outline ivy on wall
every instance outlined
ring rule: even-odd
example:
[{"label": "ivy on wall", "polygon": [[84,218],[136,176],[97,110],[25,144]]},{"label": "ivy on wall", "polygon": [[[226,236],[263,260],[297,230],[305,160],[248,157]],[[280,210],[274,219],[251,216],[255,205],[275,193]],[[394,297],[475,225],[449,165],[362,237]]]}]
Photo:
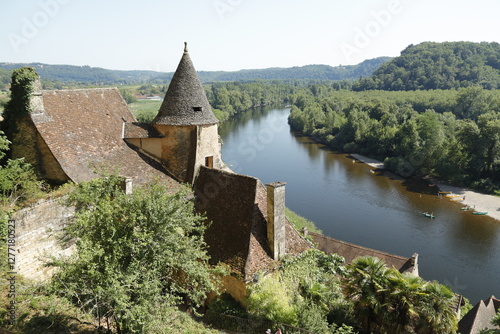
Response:
[{"label": "ivy on wall", "polygon": [[30,113],[31,109],[30,102],[30,98],[35,88],[35,84],[39,77],[33,68],[26,67],[14,70],[12,74],[11,89],[11,98],[7,103],[3,115],[3,120],[1,124],[1,128],[7,137],[11,141],[18,132],[18,121],[24,116]]}]

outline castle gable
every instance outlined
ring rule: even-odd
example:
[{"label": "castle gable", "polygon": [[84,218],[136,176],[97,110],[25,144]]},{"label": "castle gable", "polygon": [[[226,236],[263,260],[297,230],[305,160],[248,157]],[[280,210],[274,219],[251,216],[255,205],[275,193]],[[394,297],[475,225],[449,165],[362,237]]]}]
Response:
[{"label": "castle gable", "polygon": [[[194,185],[197,210],[205,214],[209,223],[205,236],[206,241],[209,246],[208,251],[214,264],[220,262],[227,264],[231,267],[233,274],[245,281],[250,281],[255,273],[272,269],[278,263],[273,260],[267,238],[267,190],[258,179],[251,177],[227,172],[201,166]],[[312,246],[302,238],[289,222],[285,221],[287,248],[287,253],[294,254],[301,253]]]},{"label": "castle gable", "polygon": [[159,163],[140,155],[126,144],[122,139],[123,127],[124,122],[131,123],[136,121],[116,87],[100,89],[56,90],[41,91],[35,94],[33,110],[31,117],[38,132],[69,179],[75,182],[85,181],[96,177],[95,170],[103,167],[112,172],[116,171],[141,183],[154,175],[165,177],[166,172]]}]

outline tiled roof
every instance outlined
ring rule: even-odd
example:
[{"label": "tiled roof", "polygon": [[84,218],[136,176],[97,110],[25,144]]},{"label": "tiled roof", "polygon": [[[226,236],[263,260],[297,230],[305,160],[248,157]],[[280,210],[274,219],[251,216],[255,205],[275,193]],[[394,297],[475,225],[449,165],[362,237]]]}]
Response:
[{"label": "tiled roof", "polygon": [[500,301],[493,296],[492,296],[485,301],[481,300],[461,319],[458,325],[458,332],[462,334],[478,334],[484,329],[500,329],[491,324],[491,321],[498,311],[500,311]]},{"label": "tiled roof", "polygon": [[184,53],[171,81],[163,102],[157,115],[153,121],[153,124],[170,125],[202,125],[217,124],[218,120],[213,113],[201,83],[186,48],[185,47]]},{"label": "tiled roof", "polygon": [[208,250],[212,263],[222,262],[229,265],[235,274],[240,278],[244,278],[246,260],[248,256],[257,182],[256,178],[221,171],[202,166],[200,170],[194,185],[196,200],[196,208],[205,214],[210,224],[205,233],[205,239],[208,245]]},{"label": "tiled roof", "polygon": [[[205,234],[205,239],[208,245],[208,251],[213,263],[222,262],[228,264],[237,277],[246,281],[250,280],[255,273],[262,270],[270,270],[279,264],[272,259],[267,239],[267,190],[258,179],[251,177],[209,168],[202,166],[200,170],[194,185],[195,194],[197,199],[196,206],[199,211],[205,213],[210,224]],[[287,253],[299,253],[311,247],[287,221],[286,223],[286,241]]]},{"label": "tiled roof", "polygon": [[130,177],[136,182],[143,183],[154,177],[159,177],[169,182],[172,187],[176,187],[175,182],[169,178],[161,165],[130,148],[122,139],[123,122],[131,123],[136,121],[116,87],[95,89],[61,90],[46,90],[35,94],[34,101],[35,108],[32,113],[33,122],[52,153],[70,179],[76,182],[88,180],[96,177],[95,170],[101,168]]},{"label": "tiled roof", "polygon": [[372,256],[384,260],[387,266],[395,268],[402,272],[411,271],[413,267],[412,259],[399,256],[364,247],[335,239],[318,234],[313,233],[309,233],[313,238],[314,243],[318,244],[318,249],[328,254],[335,253],[340,255],[345,258],[345,262],[348,264],[352,262],[355,258],[362,256]]},{"label": "tiled roof", "polygon": [[131,122],[125,122],[124,125],[123,138],[162,138],[163,136],[155,129],[153,125],[147,123]]}]

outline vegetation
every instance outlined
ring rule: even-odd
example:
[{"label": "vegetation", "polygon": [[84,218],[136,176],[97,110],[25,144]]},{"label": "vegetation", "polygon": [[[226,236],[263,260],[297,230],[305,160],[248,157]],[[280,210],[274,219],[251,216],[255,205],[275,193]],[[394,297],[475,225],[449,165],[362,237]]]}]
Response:
[{"label": "vegetation", "polygon": [[261,277],[258,283],[252,285],[248,300],[248,311],[250,315],[303,328],[316,333],[354,333],[352,327],[340,325],[340,330],[336,322],[352,321],[349,316],[350,304],[344,298],[341,291],[339,277],[344,271],[342,264],[344,259],[337,255],[328,255],[316,250],[310,250],[299,257],[289,257],[284,260],[282,267],[278,272]]},{"label": "vegetation", "polygon": [[293,211],[288,208],[287,207],[285,212],[286,216],[286,217],[295,228],[296,230],[300,231],[304,228],[307,228],[308,231],[313,233],[322,234],[322,231],[311,221],[299,215]]},{"label": "vegetation", "polygon": [[374,72],[372,76],[361,80],[352,86],[354,90],[367,90],[371,89],[384,90],[453,89],[478,85],[487,89],[495,89],[500,88],[500,44],[496,43],[449,42],[443,43],[426,42],[416,45],[411,45],[401,52],[401,55],[384,64]]},{"label": "vegetation", "polygon": [[347,298],[352,301],[356,318],[361,324],[362,331],[366,333],[454,333],[457,328],[457,319],[456,314],[449,305],[453,304],[454,294],[448,288],[435,282],[427,282],[420,278],[413,275],[405,275],[393,268],[387,268],[380,259],[368,257],[361,257],[354,260],[352,264],[348,266],[348,273],[343,280],[343,289]]},{"label": "vegetation", "polygon": [[[138,85],[151,84],[164,85],[171,80],[173,73],[169,73],[153,71],[129,71],[111,70],[87,66],[53,65],[38,63],[0,63],[0,89],[7,86],[10,82],[11,70],[22,67],[34,67],[39,74],[47,87],[58,88],[69,85],[77,86],[86,85]],[[356,65],[334,67],[326,65],[309,65],[300,67],[284,68],[273,68],[257,70],[244,70],[231,72],[217,71],[198,71],[201,82],[239,81],[252,80],[353,80],[371,75],[379,66],[390,59],[386,56],[368,60]]]},{"label": "vegetation", "polygon": [[276,81],[270,82],[260,82],[254,82],[242,83],[238,82],[224,83],[214,83],[207,87],[207,96],[212,107],[215,115],[221,122],[236,114],[251,108],[280,103],[287,103],[289,96],[294,93],[296,88],[291,85],[280,83]]},{"label": "vegetation", "polygon": [[316,333],[354,333],[355,329],[363,333],[451,333],[456,331],[458,318],[450,306],[455,302],[455,295],[446,287],[435,282],[428,282],[418,277],[401,273],[393,268],[388,268],[380,259],[369,257],[360,257],[346,267],[342,266],[343,259],[335,254],[328,255],[316,250],[310,250],[299,257],[287,258],[278,272],[262,277],[257,284],[253,285],[248,298],[248,310],[251,315],[304,328]]},{"label": "vegetation", "polygon": [[154,118],[157,114],[160,108],[162,101],[146,100],[138,100],[137,102],[129,103],[129,107],[131,111],[139,122],[150,123]]},{"label": "vegetation", "polygon": [[500,134],[500,102],[497,91],[491,91],[478,87],[467,87],[456,91],[450,90],[399,92],[370,91],[364,92],[336,91],[325,85],[314,88],[310,87],[291,97],[294,105],[289,118],[289,122],[292,128],[319,139],[335,149],[350,152],[358,152],[384,161],[387,168],[405,177],[413,175],[432,175],[455,184],[470,186],[476,189],[492,193],[500,189],[500,149],[498,138]]},{"label": "vegetation", "polygon": [[201,217],[194,214],[193,204],[187,200],[185,191],[170,196],[160,182],[137,190],[131,195],[125,195],[120,187],[120,178],[113,176],[108,177],[82,184],[69,198],[68,204],[77,207],[76,220],[65,230],[65,239],[77,239],[78,256],[65,261],[55,261],[54,264],[61,268],[53,279],[54,292],[71,300],[82,309],[91,314],[110,329],[115,328],[118,333],[142,333],[153,324],[159,325],[165,312],[182,301],[182,295],[195,307],[201,306],[210,291],[217,291],[214,274],[222,273],[208,266],[203,237],[204,227]]},{"label": "vegetation", "polygon": [[5,104],[5,108],[2,115],[3,119],[0,129],[4,132],[8,139],[12,139],[18,132],[17,124],[18,120],[26,116],[26,114],[31,111],[30,98],[34,88],[34,84],[38,77],[33,68],[20,68],[12,72],[11,93],[11,99]]}]

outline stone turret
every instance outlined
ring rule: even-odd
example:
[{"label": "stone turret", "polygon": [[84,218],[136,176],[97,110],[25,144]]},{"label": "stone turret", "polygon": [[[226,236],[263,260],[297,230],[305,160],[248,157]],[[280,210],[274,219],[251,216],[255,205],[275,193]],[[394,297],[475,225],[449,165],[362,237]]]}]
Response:
[{"label": "stone turret", "polygon": [[126,125],[124,138],[130,143],[160,162],[176,179],[183,182],[192,183],[201,165],[213,168],[222,168],[221,149],[217,128],[218,121],[213,112],[189,55],[186,44],[184,52],[167,91],[165,98],[155,118],[149,126],[155,131],[147,130],[147,134],[134,130],[134,125]]},{"label": "stone turret", "polygon": [[213,113],[203,88],[189,55],[187,48],[187,44],[185,44],[184,52],[179,64],[172,79],[164,100],[155,119],[153,120],[152,124],[157,125],[174,125],[179,126],[202,125],[213,125],[219,122]]}]

